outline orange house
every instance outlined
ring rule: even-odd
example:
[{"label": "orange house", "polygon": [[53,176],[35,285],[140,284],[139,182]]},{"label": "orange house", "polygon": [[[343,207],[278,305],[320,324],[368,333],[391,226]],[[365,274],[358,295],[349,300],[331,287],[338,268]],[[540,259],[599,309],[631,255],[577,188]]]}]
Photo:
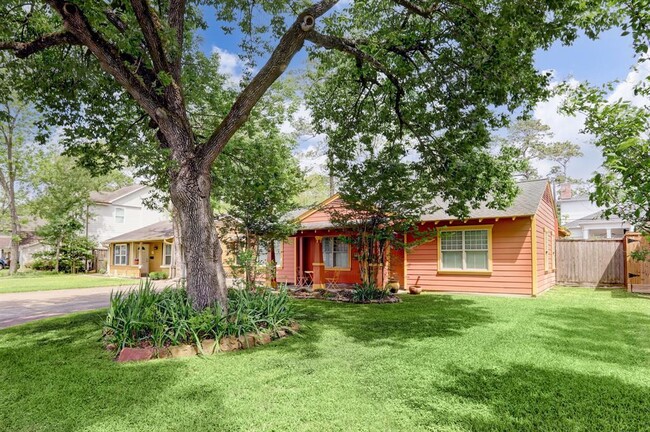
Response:
[{"label": "orange house", "polygon": [[[387,273],[396,278],[403,288],[417,284],[427,291],[509,294],[534,296],[555,285],[555,243],[558,233],[558,223],[553,196],[547,180],[519,182],[519,193],[510,207],[503,210],[490,209],[484,206],[471,212],[467,220],[459,220],[442,210],[421,217],[421,229],[436,230],[432,240],[409,249],[392,251],[385,266]],[[277,270],[277,281],[297,285],[305,281],[313,282],[315,287],[324,287],[329,279],[336,279],[339,284],[352,284],[360,282],[359,264],[355,258],[355,249],[338,238],[345,234],[333,227],[327,209],[343,206],[337,194],[296,218],[301,225],[297,233],[282,244],[280,264]]]}]

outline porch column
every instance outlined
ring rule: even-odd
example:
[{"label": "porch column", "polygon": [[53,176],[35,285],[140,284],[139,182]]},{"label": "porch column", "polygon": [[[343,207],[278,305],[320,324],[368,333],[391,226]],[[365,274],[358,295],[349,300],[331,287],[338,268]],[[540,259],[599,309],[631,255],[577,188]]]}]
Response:
[{"label": "porch column", "polygon": [[583,239],[588,240],[589,238],[589,229],[585,228],[583,228]]},{"label": "porch column", "polygon": [[316,236],[315,238],[316,242],[315,247],[313,254],[313,289],[323,289],[325,286],[324,282],[325,280],[325,267],[323,258],[322,243],[322,236]]},{"label": "porch column", "polygon": [[611,228],[607,228],[606,231],[606,237],[607,239],[611,239],[612,232]]}]

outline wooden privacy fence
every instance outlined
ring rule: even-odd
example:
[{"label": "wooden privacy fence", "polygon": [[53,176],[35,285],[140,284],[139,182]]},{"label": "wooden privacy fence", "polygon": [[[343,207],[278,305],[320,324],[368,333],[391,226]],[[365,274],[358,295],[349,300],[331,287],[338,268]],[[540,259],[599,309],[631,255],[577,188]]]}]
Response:
[{"label": "wooden privacy fence", "polygon": [[622,285],[626,283],[625,276],[626,256],[624,244],[624,240],[620,239],[578,240],[563,239],[556,242],[556,280],[558,284],[595,286],[607,286]]},{"label": "wooden privacy fence", "polygon": [[628,233],[625,237],[625,245],[627,261],[627,270],[625,284],[628,290],[633,292],[650,293],[650,261],[646,260],[636,260],[631,257],[633,251],[648,250],[650,247],[648,240],[639,233]]}]

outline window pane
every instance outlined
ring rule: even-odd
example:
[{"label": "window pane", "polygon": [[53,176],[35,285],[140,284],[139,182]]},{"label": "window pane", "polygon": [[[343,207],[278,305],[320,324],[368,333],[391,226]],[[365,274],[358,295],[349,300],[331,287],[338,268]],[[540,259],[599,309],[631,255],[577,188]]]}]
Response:
[{"label": "window pane", "polygon": [[462,250],[462,231],[442,231],[441,234],[441,250]]},{"label": "window pane", "polygon": [[487,251],[466,251],[466,261],[467,269],[471,269],[488,270],[488,255]]},{"label": "window pane", "polygon": [[282,265],[282,260],[283,256],[282,254],[283,242],[275,240],[274,243],[275,261],[277,265],[277,266],[281,267]]},{"label": "window pane", "polygon": [[465,250],[488,250],[488,234],[487,230],[469,230],[465,232]]},{"label": "window pane", "polygon": [[335,267],[346,268],[348,267],[348,255],[347,251],[343,252],[340,251],[335,253]]},{"label": "window pane", "polygon": [[462,252],[458,251],[459,252],[444,251],[442,254],[442,269],[462,269]]},{"label": "window pane", "polygon": [[333,253],[332,249],[333,245],[333,238],[329,237],[325,237],[322,241],[322,245],[324,262],[326,267],[333,267]]},{"label": "window pane", "polygon": [[124,209],[122,208],[115,208],[115,221],[119,223],[123,223],[124,221]]},{"label": "window pane", "polygon": [[169,244],[165,244],[164,247],[164,265],[171,265],[172,245]]},{"label": "window pane", "polygon": [[267,260],[268,252],[267,248],[263,245],[259,245],[258,249],[257,264],[262,265],[266,264]]}]

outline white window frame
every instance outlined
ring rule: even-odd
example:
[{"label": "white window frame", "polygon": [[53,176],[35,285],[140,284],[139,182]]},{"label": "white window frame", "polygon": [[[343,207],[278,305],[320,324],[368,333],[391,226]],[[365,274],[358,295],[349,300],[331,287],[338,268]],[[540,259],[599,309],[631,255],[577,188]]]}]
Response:
[{"label": "white window frame", "polygon": [[[116,207],[114,210],[114,219],[115,223],[122,224],[126,223],[125,222],[125,209],[121,207]],[[118,215],[118,210],[121,211],[121,215]],[[121,220],[118,219],[122,218],[121,219]]]},{"label": "white window frame", "polygon": [[[113,247],[113,265],[118,266],[124,266],[128,265],[128,260],[129,250],[127,242],[122,244],[115,244]],[[125,258],[120,260],[119,264],[117,258]],[[120,252],[118,256],[118,254],[118,248]]]},{"label": "white window frame", "polygon": [[[327,236],[322,238],[321,242],[321,246],[323,255],[323,264],[325,269],[330,270],[340,270],[347,271],[351,270],[351,251],[350,244],[341,240],[338,236]],[[336,254],[342,253],[342,251],[335,251],[335,243],[346,245],[347,264],[345,267],[329,266],[327,264],[326,255],[331,254],[332,258],[331,259],[332,264],[336,263]],[[326,239],[332,239],[329,243],[331,246],[329,251],[326,251]]]},{"label": "white window frame", "polygon": [[[493,250],[492,237],[492,229],[493,225],[474,225],[476,226],[448,227],[439,229],[439,235],[437,239],[438,263],[437,274],[463,274],[486,275],[490,275],[493,269],[492,264],[492,254]],[[466,265],[466,253],[468,250],[465,249],[465,231],[487,231],[487,249],[469,249],[469,251],[487,251],[487,269],[468,269]],[[448,250],[452,252],[462,252],[462,262],[463,268],[444,268],[443,263],[443,253],[446,252],[442,250],[442,233],[447,232],[462,232],[462,241],[461,245],[462,249],[458,250]]]},{"label": "white window frame", "polygon": [[[162,262],[161,267],[167,268],[171,266],[171,264],[173,253],[173,244],[163,242],[162,258]],[[167,247],[171,248],[170,249],[170,253],[168,255],[167,252]],[[166,263],[166,258],[169,257],[169,263]]]}]

